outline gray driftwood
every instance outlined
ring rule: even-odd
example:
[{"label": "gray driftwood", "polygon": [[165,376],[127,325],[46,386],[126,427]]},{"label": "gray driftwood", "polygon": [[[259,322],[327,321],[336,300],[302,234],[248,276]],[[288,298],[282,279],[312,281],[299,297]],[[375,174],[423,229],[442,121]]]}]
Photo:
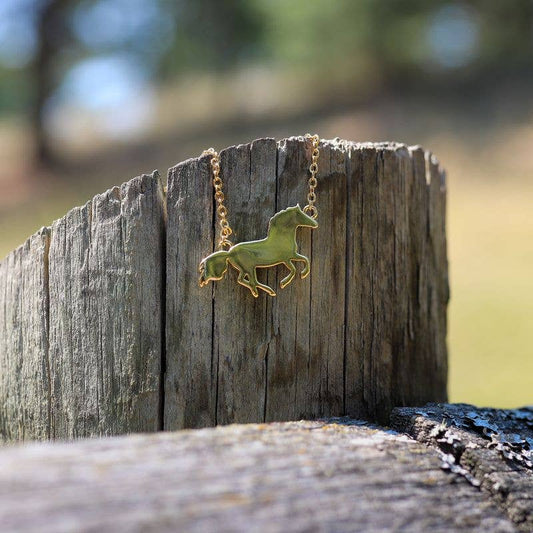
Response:
[{"label": "gray driftwood", "polygon": [[[303,531],[390,532],[500,532],[531,531],[532,501],[529,467],[504,458],[499,451],[472,447],[476,442],[477,426],[490,416],[470,406],[435,406],[425,409],[396,411],[395,419],[398,429],[406,426],[417,441],[404,433],[371,426],[349,419],[252,425],[232,425],[218,428],[61,443],[34,444],[0,450],[0,527],[1,531],[49,532],[92,531],[104,532],[139,531],[181,531],[185,532],[228,531],[297,532]],[[447,419],[448,441],[452,433],[467,446],[459,469],[452,469],[438,437],[433,436],[436,418]],[[506,429],[524,436],[531,435],[532,411],[517,411],[513,423],[509,425],[510,412],[498,412]],[[521,479],[523,493],[514,490]],[[465,424],[467,428],[454,428],[453,423]]]},{"label": "gray driftwood", "polygon": [[[197,283],[199,261],[215,248],[212,178],[208,156],[188,160],[169,170],[167,205],[158,176],[143,176],[95,197],[36,235],[0,263],[0,426],[2,439],[61,438],[207,426],[237,422],[257,422],[348,415],[385,421],[393,407],[446,400],[446,309],[448,297],[446,247],[444,224],[445,192],[444,176],[433,156],[420,148],[391,143],[358,144],[336,140],[321,142],[318,181],[319,229],[299,229],[298,241],[302,252],[311,257],[312,271],[306,280],[295,279],[284,291],[278,287],[285,268],[260,269],[260,277],[279,292],[275,299],[263,293],[256,299],[236,281],[236,273],[231,267],[225,279],[200,290]],[[281,209],[306,201],[310,146],[302,137],[281,140],[262,139],[220,151],[221,169],[230,221],[237,242],[265,237],[269,218]]]}]

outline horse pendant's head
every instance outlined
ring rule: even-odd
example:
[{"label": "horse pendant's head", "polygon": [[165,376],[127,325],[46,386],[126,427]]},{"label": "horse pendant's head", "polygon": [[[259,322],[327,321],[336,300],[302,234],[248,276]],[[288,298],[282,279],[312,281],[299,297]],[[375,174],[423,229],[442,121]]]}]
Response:
[{"label": "horse pendant's head", "polygon": [[295,205],[297,206],[287,209],[289,210],[293,210],[294,214],[295,220],[298,226],[307,227],[313,228],[313,229],[318,227],[317,221],[306,213],[305,211],[301,209],[299,204]]},{"label": "horse pendant's head", "polygon": [[222,279],[228,268],[227,260],[228,258],[228,252],[222,250],[209,255],[200,262],[199,269],[200,276],[199,279],[200,288],[206,285],[211,281],[217,281]]}]

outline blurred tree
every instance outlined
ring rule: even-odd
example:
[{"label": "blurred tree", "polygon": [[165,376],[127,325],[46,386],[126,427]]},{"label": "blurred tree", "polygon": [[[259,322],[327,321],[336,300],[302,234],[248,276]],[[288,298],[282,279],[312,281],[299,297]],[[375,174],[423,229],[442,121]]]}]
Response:
[{"label": "blurred tree", "polygon": [[263,21],[257,8],[248,0],[201,0],[178,2],[164,0],[164,5],[170,7],[176,21],[174,42],[161,59],[161,74],[168,77],[190,70],[213,70],[218,72],[234,67],[240,63],[256,59],[264,42]]},{"label": "blurred tree", "polygon": [[266,27],[264,45],[273,61],[299,68],[313,67],[320,78],[326,67],[330,76],[336,72],[351,72],[366,65],[382,83],[408,84],[412,86],[422,86],[437,78],[440,86],[449,85],[468,79],[485,83],[484,77],[503,72],[531,73],[533,64],[533,2],[529,0],[445,0],[346,0],[315,0],[311,2],[304,0],[254,0],[254,4],[260,13]]},{"label": "blurred tree", "polygon": [[66,10],[71,0],[48,0],[39,11],[36,27],[37,47],[32,67],[33,73],[34,96],[31,116],[35,141],[35,154],[37,163],[42,166],[49,166],[55,163],[54,153],[49,143],[44,120],[44,111],[46,103],[57,87],[58,81],[56,73],[58,66],[58,59],[59,55],[71,41],[67,23]]},{"label": "blurred tree", "polygon": [[[488,81],[512,74],[533,76],[533,2],[528,0],[394,0],[218,0],[0,0],[0,113],[29,110],[35,139],[37,160],[42,164],[50,164],[55,160],[48,135],[50,111],[70,104],[83,105],[91,112],[96,104],[114,95],[114,105],[120,105],[124,88],[139,92],[145,87],[195,71],[218,73],[255,61],[311,81],[310,90],[323,91],[324,97],[342,92],[350,98],[366,85],[373,91],[387,85],[414,89],[432,84],[443,88],[467,81],[474,86],[485,87]],[[109,75],[123,67],[122,79],[111,83]]]}]

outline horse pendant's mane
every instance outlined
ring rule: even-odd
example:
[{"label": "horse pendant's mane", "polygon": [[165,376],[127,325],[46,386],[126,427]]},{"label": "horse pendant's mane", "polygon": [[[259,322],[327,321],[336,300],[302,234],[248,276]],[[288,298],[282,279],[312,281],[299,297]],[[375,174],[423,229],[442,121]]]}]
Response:
[{"label": "horse pendant's mane", "polygon": [[300,274],[302,279],[310,273],[310,262],[308,257],[298,253],[296,238],[296,231],[298,227],[309,227],[313,229],[318,227],[318,223],[297,205],[278,212],[269,220],[267,237],[261,240],[244,242],[234,245],[227,251],[221,250],[211,254],[202,260],[199,267],[200,277],[199,282],[200,286],[205,286],[210,281],[221,280],[227,271],[229,264],[238,271],[238,283],[249,289],[254,297],[258,296],[258,288],[272,296],[276,295],[275,291],[267,285],[260,283],[257,279],[256,268],[267,268],[283,263],[289,270],[289,274],[280,282],[280,287],[284,288],[294,279],[296,272],[294,261],[304,262],[304,267]]}]

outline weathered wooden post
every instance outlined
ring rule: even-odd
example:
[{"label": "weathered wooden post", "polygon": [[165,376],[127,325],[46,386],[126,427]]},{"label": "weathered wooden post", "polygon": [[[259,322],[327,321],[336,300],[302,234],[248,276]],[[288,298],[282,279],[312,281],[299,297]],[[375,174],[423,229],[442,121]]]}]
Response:
[{"label": "weathered wooden post", "polygon": [[[188,160],[170,169],[166,199],[158,175],[143,176],[111,190],[40,231],[0,263],[0,434],[2,439],[61,438],[207,426],[237,422],[256,422],[345,415],[386,421],[392,407],[446,400],[446,308],[448,299],[444,177],[435,159],[420,148],[391,143],[361,144],[338,140],[321,142],[318,181],[319,229],[299,229],[300,248],[311,258],[312,270],[308,280],[297,279],[274,298],[263,293],[256,299],[235,281],[235,273],[231,268],[226,279],[202,289],[198,285],[198,264],[215,246],[211,168],[208,156]],[[221,170],[231,221],[239,241],[264,238],[269,218],[277,211],[306,200],[309,145],[302,137],[282,140],[262,139],[221,151]],[[286,272],[279,267],[260,272],[275,288]]]},{"label": "weathered wooden post", "polygon": [[[447,357],[445,340],[448,293],[445,227],[445,179],[434,158],[420,148],[391,143],[358,144],[337,140],[322,142],[318,181],[319,229],[313,232],[302,230],[299,239],[312,261],[310,281],[296,281],[273,298],[262,294],[257,300],[235,282],[235,272],[230,270],[228,278],[207,289],[199,290],[197,266],[203,256],[214,249],[213,202],[209,156],[189,160],[170,170],[168,189],[165,429],[230,423],[297,419],[346,414],[385,420],[393,406],[446,400]],[[305,200],[310,146],[303,138],[290,138],[277,143],[272,139],[263,139],[221,151],[221,169],[231,221],[239,241],[263,238],[269,218],[278,210]],[[277,272],[264,272],[273,287],[284,274],[279,266]]]},{"label": "weathered wooden post", "polygon": [[160,428],[162,337],[163,325],[164,206],[163,189],[158,175],[139,177],[96,197],[82,207],[73,209],[49,228],[44,228],[0,263],[0,438],[7,441],[37,438],[69,438],[93,435],[105,435],[137,431],[154,431]]},{"label": "weathered wooden post", "polygon": [[161,378],[163,315],[162,311],[164,248],[164,203],[163,190],[158,174],[136,178],[97,196],[83,207],[74,209],[52,225],[50,235],[49,270],[49,360],[51,391],[51,431],[54,436],[106,435],[136,431],[154,431],[160,428]]},{"label": "weathered wooden post", "polygon": [[0,440],[13,441],[27,439],[45,439],[51,437],[49,420],[50,406],[50,390],[48,356],[48,272],[49,228],[43,228],[6,257],[0,264]]}]

